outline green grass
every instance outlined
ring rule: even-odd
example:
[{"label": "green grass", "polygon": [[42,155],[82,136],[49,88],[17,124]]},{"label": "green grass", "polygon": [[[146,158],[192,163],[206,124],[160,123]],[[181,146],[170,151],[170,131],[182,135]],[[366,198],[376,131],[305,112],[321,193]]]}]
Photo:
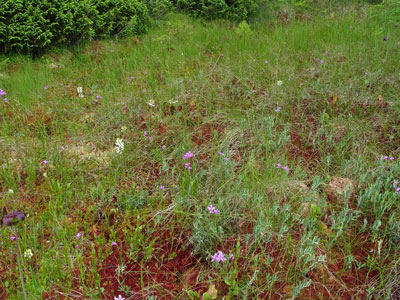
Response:
[{"label": "green grass", "polygon": [[[60,50],[36,60],[13,56],[0,70],[0,88],[7,92],[7,103],[0,104],[0,205],[7,213],[19,209],[27,214],[25,221],[11,227],[0,228],[0,299],[24,299],[17,261],[18,244],[27,299],[115,299],[119,294],[129,299],[207,299],[214,286],[218,293],[217,299],[367,299],[393,299],[399,292],[400,197],[392,183],[399,178],[399,71],[398,48],[400,29],[393,26],[393,15],[385,19],[385,7],[336,3],[332,8],[318,8],[320,13],[306,12],[301,15],[291,6],[281,8],[250,23],[251,31],[226,21],[203,23],[181,15],[170,15],[145,36],[120,40],[93,42],[72,51]],[[339,196],[333,184],[339,178],[348,178],[354,185]],[[229,259],[225,262],[211,262],[211,258],[219,249]],[[118,137],[124,140],[124,150],[119,154],[114,149]],[[208,205],[213,205],[221,212],[217,215],[209,214]],[[277,162],[289,167],[289,172],[276,167]],[[195,155],[184,161],[183,156],[189,150]],[[77,87],[83,87],[84,98],[78,97]],[[27,249],[32,249],[33,257],[23,257]],[[393,156],[395,160],[382,161],[384,155]],[[189,171],[183,164],[187,162],[193,168]]]}]

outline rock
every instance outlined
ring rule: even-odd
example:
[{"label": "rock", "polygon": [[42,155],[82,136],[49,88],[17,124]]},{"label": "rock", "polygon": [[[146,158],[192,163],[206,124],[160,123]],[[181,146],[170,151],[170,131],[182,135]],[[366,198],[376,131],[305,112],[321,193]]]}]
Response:
[{"label": "rock", "polygon": [[343,199],[345,191],[348,189],[349,193],[349,197],[351,197],[354,193],[355,189],[354,187],[354,183],[351,179],[347,178],[332,177],[332,179],[330,183],[325,187],[325,192],[328,196],[328,200],[337,200],[342,198]]}]

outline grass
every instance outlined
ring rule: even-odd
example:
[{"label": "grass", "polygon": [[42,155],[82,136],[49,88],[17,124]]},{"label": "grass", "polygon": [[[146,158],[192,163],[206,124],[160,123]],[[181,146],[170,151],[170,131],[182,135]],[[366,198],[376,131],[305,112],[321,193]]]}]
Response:
[{"label": "grass", "polygon": [[[96,41],[76,49],[57,51],[36,60],[20,57],[11,57],[1,68],[0,87],[7,92],[7,103],[1,103],[0,142],[1,157],[0,182],[0,205],[8,213],[16,209],[27,214],[26,220],[12,227],[0,228],[0,299],[24,299],[17,261],[17,250],[20,254],[25,289],[29,299],[113,299],[119,295],[129,299],[223,299],[395,299],[400,290],[399,274],[400,210],[394,180],[399,179],[399,119],[398,48],[400,29],[394,26],[393,16],[385,18],[385,7],[336,3],[324,13],[299,12],[290,6],[280,7],[268,18],[260,16],[248,26],[219,21],[204,24],[179,14],[170,15],[145,36],[111,41]],[[228,260],[211,263],[211,257],[220,250]],[[118,138],[124,141],[123,151],[118,154],[115,144]],[[216,207],[220,214],[209,214],[208,205]],[[195,155],[191,158],[182,159],[189,150]],[[78,97],[77,87],[82,87],[84,97]],[[34,256],[24,255],[29,248]],[[382,160],[385,155],[395,159]]]}]

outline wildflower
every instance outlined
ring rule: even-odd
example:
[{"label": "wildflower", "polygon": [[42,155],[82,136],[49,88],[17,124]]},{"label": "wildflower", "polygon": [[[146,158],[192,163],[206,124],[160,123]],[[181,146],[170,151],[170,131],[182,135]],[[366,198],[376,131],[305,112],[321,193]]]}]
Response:
[{"label": "wildflower", "polygon": [[76,236],[75,236],[77,240],[79,240],[82,234],[80,231]]},{"label": "wildflower", "polygon": [[227,260],[225,256],[222,252],[223,251],[219,251],[215,253],[211,258],[212,258],[211,262],[217,261],[218,262],[225,261]]},{"label": "wildflower", "polygon": [[211,214],[215,214],[217,215],[219,214],[219,210],[214,207],[213,205],[209,205],[207,208]]},{"label": "wildflower", "polygon": [[152,139],[152,137],[150,136],[148,138],[150,142]]},{"label": "wildflower", "polygon": [[224,158],[225,161],[229,161],[229,158],[227,157]]},{"label": "wildflower", "polygon": [[185,160],[194,156],[194,154],[189,151],[183,155],[183,159]]},{"label": "wildflower", "polygon": [[315,60],[319,62],[321,60],[318,58]]},{"label": "wildflower", "polygon": [[33,255],[33,254],[31,249],[27,249],[24,253],[24,257],[30,259]]},{"label": "wildflower", "polygon": [[134,76],[130,76],[130,79],[129,77],[128,82],[130,82],[136,78]]},{"label": "wildflower", "polygon": [[74,248],[76,249],[80,246],[77,245],[75,245]]},{"label": "wildflower", "polygon": [[386,160],[390,157],[387,156],[382,156],[382,160]]},{"label": "wildflower", "polygon": [[399,182],[398,180],[394,180],[393,185],[395,188],[396,188]]},{"label": "wildflower", "polygon": [[166,188],[162,185],[161,184],[160,189],[164,191],[165,189]]},{"label": "wildflower", "polygon": [[279,80],[277,82],[278,87],[279,85],[280,87],[283,83],[283,81]]},{"label": "wildflower", "polygon": [[46,90],[50,87],[47,85],[43,88]]},{"label": "wildflower", "polygon": [[118,297],[114,297],[114,300],[125,300],[125,298],[123,298],[120,294]]},{"label": "wildflower", "polygon": [[303,85],[303,83],[301,81],[299,85],[301,88]]},{"label": "wildflower", "polygon": [[234,259],[234,255],[232,254],[229,255],[229,256],[232,261]]},{"label": "wildflower", "polygon": [[322,61],[321,59],[319,63],[321,64],[324,63],[323,59]]},{"label": "wildflower", "polygon": [[5,93],[1,88],[0,90],[0,97],[1,97],[5,95],[6,95],[6,91]]},{"label": "wildflower", "polygon": [[146,136],[147,134],[146,130],[145,132],[144,130],[143,136]]},{"label": "wildflower", "polygon": [[282,168],[282,165],[279,163],[278,162],[276,168]]},{"label": "wildflower", "polygon": [[188,163],[186,163],[184,164],[185,168],[189,167],[191,165]]},{"label": "wildflower", "polygon": [[279,112],[281,109],[281,107],[277,107],[279,108],[275,109],[275,112]]},{"label": "wildflower", "polygon": [[81,87],[77,87],[77,92],[80,98],[83,98],[84,97],[83,92],[83,88]]},{"label": "wildflower", "polygon": [[117,246],[117,244],[114,240],[111,244],[113,246]]},{"label": "wildflower", "polygon": [[396,188],[396,194],[399,194],[400,190],[400,186],[399,188]]},{"label": "wildflower", "polygon": [[7,98],[4,98],[3,100],[6,104],[7,102]]},{"label": "wildflower", "polygon": [[9,189],[8,192],[9,194],[13,194],[15,192],[11,189]]},{"label": "wildflower", "polygon": [[393,157],[388,158],[392,161],[394,161],[396,159]]},{"label": "wildflower", "polygon": [[47,166],[48,162],[47,160],[43,160],[42,162],[45,166],[46,164]]},{"label": "wildflower", "polygon": [[121,129],[122,132],[124,132],[128,129],[127,128],[126,126],[122,126]]},{"label": "wildflower", "polygon": [[163,144],[162,149],[165,150],[166,148],[165,144],[164,146]]},{"label": "wildflower", "polygon": [[124,143],[122,139],[118,138],[116,141],[116,146],[115,148],[117,153],[119,153],[119,154],[123,152],[124,148]]},{"label": "wildflower", "polygon": [[223,156],[225,155],[221,152],[218,152],[218,155]]},{"label": "wildflower", "polygon": [[268,64],[268,60],[265,60],[264,63],[267,64]]},{"label": "wildflower", "polygon": [[281,169],[284,169],[285,171],[289,171],[289,170],[288,166],[286,166]]},{"label": "wildflower", "polygon": [[10,236],[10,240],[13,241],[17,238],[14,236]]},{"label": "wildflower", "polygon": [[189,171],[193,168],[190,166],[187,168],[188,170]]},{"label": "wildflower", "polygon": [[95,97],[98,99],[102,99],[102,97],[98,95]]}]

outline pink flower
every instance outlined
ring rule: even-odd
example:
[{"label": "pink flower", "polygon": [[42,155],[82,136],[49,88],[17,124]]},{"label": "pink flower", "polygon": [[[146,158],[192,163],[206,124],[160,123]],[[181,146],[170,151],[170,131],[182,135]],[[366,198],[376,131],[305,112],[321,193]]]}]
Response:
[{"label": "pink flower", "polygon": [[14,236],[10,236],[10,240],[13,241],[17,238]]},{"label": "pink flower", "polygon": [[302,81],[299,85],[301,88],[303,85]]},{"label": "pink flower", "polygon": [[47,85],[43,88],[46,90],[50,87]]},{"label": "pink flower", "polygon": [[388,158],[392,161],[394,161],[396,159],[393,157]]},{"label": "pink flower", "polygon": [[114,300],[125,300],[125,298],[123,298],[120,294],[118,297],[114,297]]},{"label": "pink flower", "polygon": [[288,166],[286,166],[282,168],[286,171],[290,171],[289,170]]},{"label": "pink flower", "polygon": [[185,160],[194,156],[194,154],[189,151],[183,155],[183,159]]},{"label": "pink flower", "polygon": [[207,208],[211,214],[215,214],[217,215],[219,214],[219,210],[214,207],[213,205],[209,205]]},{"label": "pink flower", "polygon": [[267,64],[268,64],[268,60],[265,60],[264,63]]},{"label": "pink flower", "polygon": [[279,112],[281,109],[281,107],[277,107],[279,108],[275,109],[275,112]]},{"label": "pink flower", "polygon": [[82,234],[80,231],[76,236],[75,236],[77,240],[79,240]]},{"label": "pink flower", "polygon": [[146,130],[145,132],[144,130],[143,136],[146,136],[147,134]]},{"label": "pink flower", "polygon": [[223,251],[219,251],[215,253],[211,258],[212,258],[211,261],[212,262],[216,261],[218,262],[225,261],[227,260],[225,256],[222,252]]},{"label": "pink flower", "polygon": [[95,97],[98,99],[102,99],[102,97],[98,95]]},{"label": "pink flower", "polygon": [[111,244],[113,246],[117,246],[117,244],[114,240]]},{"label": "pink flower", "polygon": [[151,141],[152,139],[151,135],[150,137],[149,135],[148,140]]},{"label": "pink flower", "polygon": [[165,144],[164,146],[163,144],[162,149],[165,150],[166,148]]},{"label": "pink flower", "polygon": [[276,168],[281,168],[283,166],[279,163],[278,162]]},{"label": "pink flower", "polygon": [[164,191],[165,189],[166,188],[162,185],[161,184],[160,189]]},{"label": "pink flower", "polygon": [[7,102],[7,98],[4,98],[3,100],[6,104]]},{"label": "pink flower", "polygon": [[225,155],[221,152],[218,152],[218,155],[223,156]]},{"label": "pink flower", "polygon": [[48,161],[47,160],[43,160],[42,163],[46,165],[48,164]]},{"label": "pink flower", "polygon": [[386,160],[390,157],[387,156],[382,156],[382,160]]},{"label": "pink flower", "polygon": [[396,188],[396,194],[399,194],[400,192],[400,187],[398,188]]},{"label": "pink flower", "polygon": [[229,256],[232,261],[234,259],[234,255],[232,254],[229,255]]}]

